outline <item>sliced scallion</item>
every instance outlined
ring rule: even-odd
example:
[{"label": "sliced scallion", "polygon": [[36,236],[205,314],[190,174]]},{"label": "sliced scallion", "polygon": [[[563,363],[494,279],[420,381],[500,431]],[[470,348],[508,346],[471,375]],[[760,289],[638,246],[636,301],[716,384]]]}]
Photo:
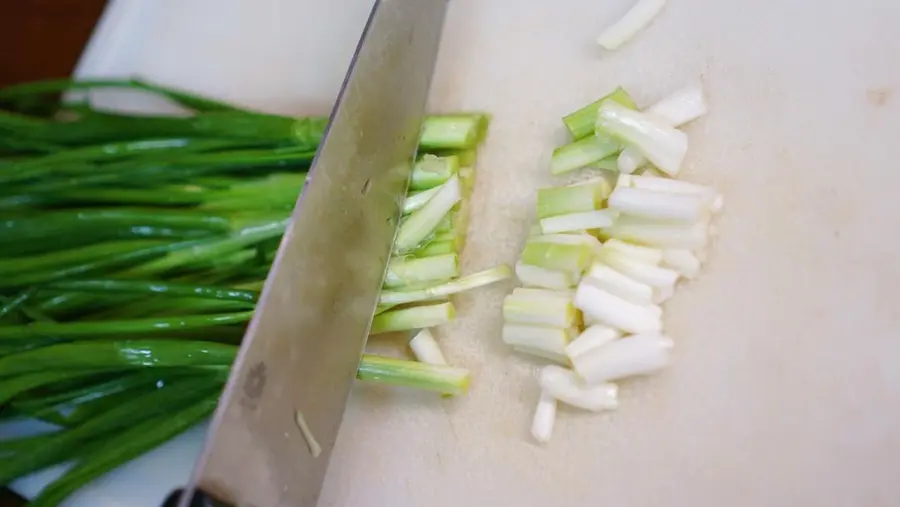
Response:
[{"label": "sliced scallion", "polygon": [[439,392],[448,395],[461,395],[467,392],[471,377],[470,373],[467,369],[456,367],[423,363],[367,354],[363,357],[356,375],[360,380],[369,381]]},{"label": "sliced scallion", "polygon": [[438,326],[449,322],[455,317],[455,308],[451,302],[388,310],[375,316],[371,327],[370,334],[376,334]]}]

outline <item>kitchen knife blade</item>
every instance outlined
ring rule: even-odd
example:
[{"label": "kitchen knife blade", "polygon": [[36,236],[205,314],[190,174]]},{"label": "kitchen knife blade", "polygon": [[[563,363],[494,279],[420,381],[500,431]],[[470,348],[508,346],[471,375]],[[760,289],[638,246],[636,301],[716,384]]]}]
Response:
[{"label": "kitchen knife blade", "polygon": [[210,428],[203,451],[179,505],[188,506],[196,490],[227,504],[243,507],[315,506],[376,306],[405,195],[433,72],[446,8],[446,0],[380,0],[375,3],[355,53],[306,184],[296,206]]}]

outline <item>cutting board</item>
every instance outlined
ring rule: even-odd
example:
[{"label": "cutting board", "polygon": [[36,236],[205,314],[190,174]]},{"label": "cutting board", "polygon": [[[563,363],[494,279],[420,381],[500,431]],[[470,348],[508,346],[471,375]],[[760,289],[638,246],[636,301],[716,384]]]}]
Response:
[{"label": "cutting board", "polygon": [[[432,111],[483,110],[493,114],[489,138],[479,158],[471,228],[463,262],[466,272],[514,261],[522,246],[539,186],[552,184],[547,165],[552,148],[565,140],[560,117],[622,84],[645,106],[692,79],[703,80],[711,114],[686,128],[692,142],[684,173],[688,179],[716,185],[727,197],[707,270],[666,305],[665,328],[676,342],[674,365],[662,375],[623,383],[619,410],[601,416],[561,409],[551,443],[537,446],[527,434],[538,393],[534,377],[540,362],[514,355],[500,342],[500,303],[509,285],[479,290],[458,299],[458,319],[438,334],[450,362],[470,368],[476,377],[470,395],[453,400],[359,383],[354,390],[322,494],[322,506],[720,506],[880,506],[900,503],[900,365],[900,313],[891,297],[900,282],[900,173],[894,168],[900,157],[900,46],[900,3],[883,1],[760,0],[755,2],[672,0],[647,31],[614,53],[603,51],[593,41],[600,31],[626,11],[633,0],[453,0],[430,102]],[[335,95],[371,1],[222,0],[140,1],[113,1],[79,68],[83,75],[138,74],[270,111],[295,114],[326,113]],[[83,491],[68,507],[154,507],[172,486],[185,480],[204,429],[198,428]],[[31,495],[48,475],[15,484]],[[107,96],[109,105],[136,107],[131,96]]]}]

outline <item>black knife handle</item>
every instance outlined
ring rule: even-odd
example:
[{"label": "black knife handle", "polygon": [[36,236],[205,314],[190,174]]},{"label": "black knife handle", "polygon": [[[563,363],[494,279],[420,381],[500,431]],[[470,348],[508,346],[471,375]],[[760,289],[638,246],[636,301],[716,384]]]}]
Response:
[{"label": "black knife handle", "polygon": [[[234,507],[230,505],[217,500],[210,495],[198,489],[194,493],[188,505],[190,507]],[[162,507],[178,507],[184,490],[180,488],[173,491],[165,500],[162,505]]]}]

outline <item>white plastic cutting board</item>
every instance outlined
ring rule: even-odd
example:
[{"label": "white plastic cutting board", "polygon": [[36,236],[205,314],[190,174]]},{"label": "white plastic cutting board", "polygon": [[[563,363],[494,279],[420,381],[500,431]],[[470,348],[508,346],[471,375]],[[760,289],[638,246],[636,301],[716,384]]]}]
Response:
[{"label": "white plastic cutting board", "polygon": [[[666,329],[677,342],[675,365],[660,376],[625,384],[618,412],[597,416],[562,409],[551,443],[542,447],[532,443],[527,432],[537,392],[533,378],[538,363],[511,354],[499,339],[501,299],[508,285],[481,290],[458,299],[458,321],[439,335],[450,362],[471,368],[476,378],[470,396],[451,400],[368,385],[356,385],[323,492],[321,506],[455,507],[460,506],[883,506],[900,504],[900,312],[895,299],[900,280],[900,96],[894,96],[900,81],[900,2],[879,1],[760,0],[756,2],[673,0],[645,33],[613,54],[600,50],[593,42],[600,30],[626,10],[633,0],[453,0],[431,101],[433,111],[484,110],[493,113],[489,139],[478,161],[478,179],[465,266],[470,271],[514,260],[521,248],[538,186],[547,184],[550,149],[565,139],[559,117],[621,84],[644,105],[698,77],[706,86],[712,113],[689,127],[691,146],[685,172],[688,178],[717,185],[726,194],[726,209],[706,273],[666,305]],[[330,107],[371,1],[226,0],[136,1],[114,1],[83,62],[83,74],[138,74],[276,112],[325,113]],[[199,446],[199,429],[82,492],[68,507],[155,507],[171,487],[184,480]],[[32,494],[38,482],[25,480],[16,485]]]}]

